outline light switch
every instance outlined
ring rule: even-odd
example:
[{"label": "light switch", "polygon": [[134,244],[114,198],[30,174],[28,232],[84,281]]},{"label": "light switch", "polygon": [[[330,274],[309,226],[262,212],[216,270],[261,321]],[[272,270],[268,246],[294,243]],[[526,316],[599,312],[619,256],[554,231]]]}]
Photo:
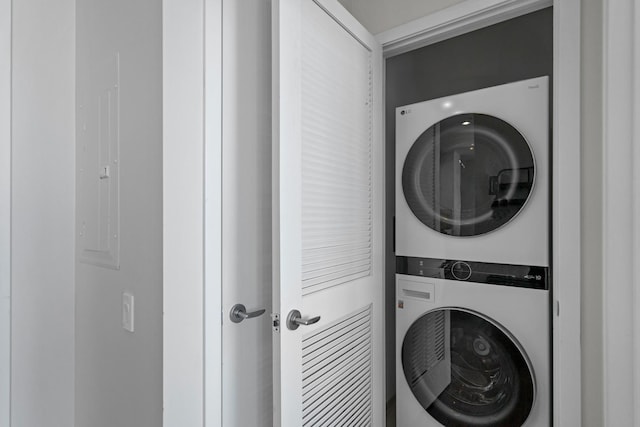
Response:
[{"label": "light switch", "polygon": [[130,332],[134,332],[134,297],[132,294],[124,292],[122,296],[122,325],[124,329]]}]

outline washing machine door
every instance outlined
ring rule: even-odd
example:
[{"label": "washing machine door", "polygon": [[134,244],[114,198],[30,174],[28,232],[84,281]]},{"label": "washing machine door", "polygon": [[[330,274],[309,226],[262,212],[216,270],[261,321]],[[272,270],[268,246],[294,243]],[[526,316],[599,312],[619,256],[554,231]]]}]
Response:
[{"label": "washing machine door", "polygon": [[488,233],[505,225],[523,208],[532,191],[535,175],[534,155],[523,135],[507,122],[491,115],[481,114],[460,114],[445,119],[433,125],[420,135],[409,150],[402,170],[402,185],[405,198],[411,210],[420,221],[435,231],[452,236],[473,236]]},{"label": "washing machine door", "polygon": [[[444,426],[487,427],[516,427],[524,424],[533,406],[535,397],[534,376],[525,354],[507,332],[489,319],[473,312],[456,309],[438,309],[424,315],[414,322],[405,335],[401,356],[405,378],[415,398],[432,417]],[[446,383],[441,382],[446,377]]]}]

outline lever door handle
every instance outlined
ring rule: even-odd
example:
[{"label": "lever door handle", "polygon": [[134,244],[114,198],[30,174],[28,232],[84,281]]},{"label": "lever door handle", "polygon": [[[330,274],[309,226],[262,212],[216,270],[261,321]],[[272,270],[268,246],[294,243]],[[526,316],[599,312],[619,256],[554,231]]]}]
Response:
[{"label": "lever door handle", "polygon": [[302,319],[300,311],[296,310],[292,310],[289,314],[287,318],[287,327],[291,330],[296,330],[300,325],[306,326],[314,324],[320,321],[321,317],[319,316],[307,319]]},{"label": "lever door handle", "polygon": [[251,312],[246,313],[246,307],[242,304],[235,304],[231,309],[230,313],[230,317],[231,321],[235,323],[239,323],[246,319],[253,318],[257,317],[265,313],[266,309],[261,309]]}]

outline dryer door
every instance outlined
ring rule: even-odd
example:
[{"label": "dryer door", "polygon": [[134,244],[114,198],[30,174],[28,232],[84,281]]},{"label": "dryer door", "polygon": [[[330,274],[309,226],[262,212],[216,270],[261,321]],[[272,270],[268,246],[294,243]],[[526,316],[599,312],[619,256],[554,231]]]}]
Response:
[{"label": "dryer door", "polygon": [[[458,309],[438,309],[424,315],[413,323],[407,332],[402,347],[402,364],[405,377],[416,399],[433,418],[444,426],[493,427],[514,427],[523,425],[533,407],[535,396],[534,376],[525,354],[511,336],[501,327],[479,314]],[[439,360],[445,361],[449,372],[437,374],[439,378],[446,378],[446,384],[439,380],[435,380],[427,367]],[[440,323],[447,323],[447,336],[442,336]],[[433,349],[443,348],[446,342],[446,354],[441,354]]]},{"label": "dryer door", "polygon": [[436,123],[419,136],[407,154],[402,173],[402,187],[408,205],[419,220],[429,227],[441,233],[454,236],[474,236],[490,232],[506,224],[523,208],[533,188],[535,175],[534,157],[528,143],[519,131],[505,121],[490,115],[469,113],[456,115]]}]

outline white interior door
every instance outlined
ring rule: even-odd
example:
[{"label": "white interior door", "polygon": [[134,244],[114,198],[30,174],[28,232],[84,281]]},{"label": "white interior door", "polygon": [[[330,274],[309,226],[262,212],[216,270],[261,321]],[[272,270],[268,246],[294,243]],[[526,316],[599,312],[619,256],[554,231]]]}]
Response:
[{"label": "white interior door", "polygon": [[[274,311],[280,320],[274,332],[274,425],[282,427],[383,425],[384,420],[384,398],[383,215],[383,149],[381,136],[382,110],[381,51],[374,38],[334,0],[275,0],[273,4],[274,194],[273,232],[274,258]],[[297,324],[291,318],[296,309],[300,314]]]},{"label": "white interior door", "polygon": [[[271,331],[271,242],[271,91],[271,12],[269,2],[264,0],[224,1],[222,9],[223,44],[222,63],[224,79],[223,84],[222,167],[223,171],[222,230],[222,305],[223,309],[222,330],[222,425],[226,427],[246,426],[259,427],[271,427],[272,410]],[[232,320],[231,311],[241,303],[246,314],[254,313],[255,317],[248,318],[236,317]]]}]

